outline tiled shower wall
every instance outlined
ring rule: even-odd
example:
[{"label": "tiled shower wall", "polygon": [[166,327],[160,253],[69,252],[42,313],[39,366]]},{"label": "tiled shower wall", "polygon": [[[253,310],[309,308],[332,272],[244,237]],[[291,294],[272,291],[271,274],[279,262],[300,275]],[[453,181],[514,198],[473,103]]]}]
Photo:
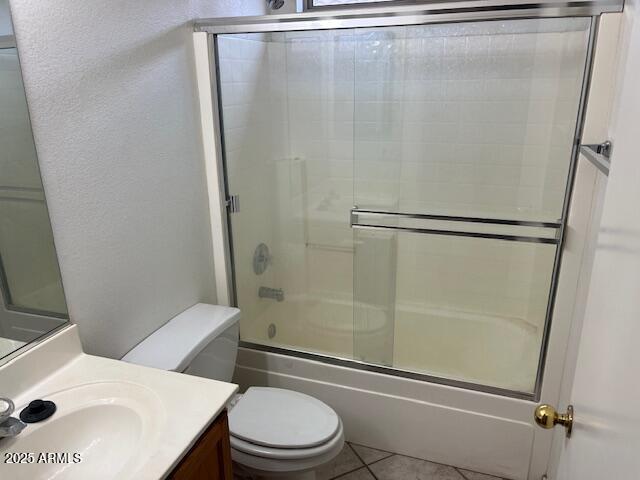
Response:
[{"label": "tiled shower wall", "polygon": [[[241,323],[243,330],[255,324],[248,320],[260,316],[261,308],[257,299],[257,292],[262,279],[253,274],[252,265],[253,252],[258,243],[273,244],[273,226],[270,216],[273,211],[274,195],[273,183],[276,179],[270,165],[274,157],[271,153],[276,144],[273,140],[273,129],[270,121],[271,99],[269,84],[269,69],[268,44],[258,36],[236,37],[220,37],[218,44],[220,63],[221,100],[224,113],[224,142],[229,185],[233,185],[233,193],[241,198],[241,211],[233,215],[233,219],[235,270],[238,299],[247,320]],[[271,279],[273,271],[264,273]]]},{"label": "tiled shower wall", "polygon": [[567,22],[540,23],[536,21],[405,28],[358,34],[366,38],[357,41],[355,83],[356,178],[366,180],[356,194],[357,201],[366,203],[368,192],[384,191],[399,201],[401,210],[483,215],[506,218],[536,217],[547,220],[558,220],[563,195],[582,75],[587,30],[565,32]]},{"label": "tiled shower wall", "polygon": [[[400,211],[556,221],[560,218],[582,77],[587,34],[584,20],[539,23],[534,21],[447,26],[395,28],[339,33],[297,33],[288,35],[287,62],[292,153],[304,157],[308,165],[310,231],[314,242],[339,247],[351,245],[353,235],[347,224],[346,212],[351,205]],[[513,255],[504,258],[513,273],[501,275],[500,255],[490,255],[506,247],[476,244],[477,252],[443,260],[416,258],[415,254],[455,256],[455,251],[442,251],[438,246],[421,238],[404,236],[400,241],[407,244],[400,273],[415,271],[434,272],[433,276],[416,283],[407,279],[399,288],[399,297],[418,302],[425,297],[418,287],[428,281],[441,283],[445,268],[459,285],[446,289],[466,298],[482,296],[483,309],[493,304],[487,312],[524,317],[533,284],[524,268],[532,269],[539,249],[512,246]],[[520,290],[522,294],[507,295],[507,301],[496,301],[495,295],[478,293],[478,286],[487,291],[481,273],[495,270],[488,280],[496,292]],[[330,278],[318,287],[342,291],[350,286]],[[538,319],[546,304],[546,299],[534,305]],[[344,259],[336,259],[330,265],[344,265]],[[321,264],[333,256],[326,253]]]},{"label": "tiled shower wall", "polygon": [[[265,337],[267,322],[278,322],[281,343],[351,356],[353,340],[349,328],[333,328],[340,324],[353,326],[354,250],[380,240],[386,234],[355,233],[348,225],[351,206],[397,211],[556,221],[560,217],[586,52],[587,24],[582,18],[545,21],[491,22],[472,24],[276,34],[261,39],[224,38],[226,44],[254,42],[251,59],[235,59],[245,66],[223,79],[223,86],[232,81],[234,96],[241,90],[244,104],[227,148],[236,160],[229,162],[233,188],[245,190],[241,213],[233,217],[234,229],[243,222],[243,238],[234,238],[239,289],[249,308],[254,339]],[[478,357],[492,353],[491,367],[518,356],[534,374],[554,254],[553,246],[500,242],[488,240],[401,234],[392,236],[397,245],[386,250],[396,268],[376,277],[356,266],[356,310],[369,301],[357,292],[393,289],[395,311],[384,320],[392,323],[395,365],[426,370],[438,358],[449,356],[451,371],[471,368]],[[275,261],[269,277],[260,278],[245,270],[258,238],[270,239]],[[286,306],[256,299],[256,287],[267,281],[286,290]],[[305,328],[311,312],[327,333],[323,347],[322,330]],[[423,348],[436,338],[444,350]],[[388,259],[372,256],[371,263],[389,264]],[[464,351],[467,358],[460,364],[452,360]],[[258,321],[260,308],[273,312]],[[463,343],[464,332],[476,332]],[[422,359],[418,351],[432,352]],[[331,349],[332,336],[339,348]]]},{"label": "tiled shower wall", "polygon": [[[269,42],[263,35],[221,36],[218,41],[226,160],[231,193],[240,197],[240,211],[232,215],[232,226],[236,281],[238,301],[247,320],[241,323],[241,333],[244,338],[262,337],[266,334],[269,317],[268,312],[273,305],[273,300],[258,298],[259,287],[283,288],[289,301],[306,292],[304,269],[305,260],[304,233],[304,203],[306,196],[305,161],[289,156],[289,126],[287,109],[284,43]],[[272,256],[271,263],[265,272],[259,275],[254,272],[252,261],[256,247],[262,243],[266,244]]]}]

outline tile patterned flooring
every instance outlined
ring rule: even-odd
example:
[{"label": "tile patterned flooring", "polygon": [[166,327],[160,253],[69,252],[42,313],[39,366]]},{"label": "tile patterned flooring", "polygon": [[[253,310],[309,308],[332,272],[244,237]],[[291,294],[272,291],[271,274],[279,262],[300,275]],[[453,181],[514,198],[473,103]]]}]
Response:
[{"label": "tile patterned flooring", "polygon": [[332,462],[320,468],[317,474],[317,480],[331,480],[335,479],[344,480],[502,480],[497,477],[418,459],[395,454],[352,443],[345,443],[343,450]]}]

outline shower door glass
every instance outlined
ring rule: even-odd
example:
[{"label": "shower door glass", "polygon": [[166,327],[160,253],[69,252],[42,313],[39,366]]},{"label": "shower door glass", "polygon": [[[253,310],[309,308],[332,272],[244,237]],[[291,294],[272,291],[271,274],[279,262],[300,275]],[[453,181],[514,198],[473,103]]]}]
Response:
[{"label": "shower door glass", "polygon": [[[353,359],[353,239],[348,220],[353,201],[353,43],[351,30],[324,32],[276,33],[260,35],[220,35],[217,42],[228,192],[240,197],[240,210],[230,216],[237,304],[243,311],[241,340],[307,351]],[[269,253],[262,256],[264,268],[254,269],[257,248],[263,243]]]},{"label": "shower door glass", "polygon": [[[355,35],[354,163],[355,313],[354,357],[365,361],[446,378],[521,392],[534,392],[557,247],[554,241],[562,216],[587,51],[589,22],[585,19],[539,19],[358,30]],[[382,349],[379,339],[381,335],[394,341]],[[431,216],[410,218],[396,213]]]},{"label": "shower door glass", "polygon": [[243,313],[240,338],[246,342],[326,355],[387,367],[388,371],[530,394],[535,388],[555,265],[588,47],[589,19],[567,18],[217,36],[217,52],[228,195],[239,195],[240,210],[230,215],[236,300]]}]

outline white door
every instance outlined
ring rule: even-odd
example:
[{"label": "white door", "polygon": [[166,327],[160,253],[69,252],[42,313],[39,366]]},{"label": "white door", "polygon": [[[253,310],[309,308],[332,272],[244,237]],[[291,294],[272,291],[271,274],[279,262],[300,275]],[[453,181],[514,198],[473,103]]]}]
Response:
[{"label": "white door", "polygon": [[638,0],[628,0],[623,18],[620,69],[617,106],[614,112],[611,133],[614,149],[585,314],[575,375],[570,400],[575,408],[572,438],[555,443],[558,463],[549,470],[549,480],[632,480],[640,478],[640,16]]}]

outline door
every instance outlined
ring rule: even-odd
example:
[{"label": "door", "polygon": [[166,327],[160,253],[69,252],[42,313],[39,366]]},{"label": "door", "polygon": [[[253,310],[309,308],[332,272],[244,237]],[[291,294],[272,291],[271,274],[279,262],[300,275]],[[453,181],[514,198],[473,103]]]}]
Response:
[{"label": "door", "polygon": [[549,480],[595,480],[610,479],[623,480],[640,478],[640,429],[638,369],[640,358],[637,339],[640,335],[640,228],[640,167],[637,150],[638,119],[640,115],[640,92],[637,87],[640,83],[640,17],[636,2],[627,2],[623,19],[621,44],[627,53],[621,55],[617,107],[614,111],[611,137],[615,143],[610,174],[607,187],[580,342],[574,381],[568,401],[575,408],[573,430],[570,440],[558,434],[553,453],[556,459],[549,470]]}]

